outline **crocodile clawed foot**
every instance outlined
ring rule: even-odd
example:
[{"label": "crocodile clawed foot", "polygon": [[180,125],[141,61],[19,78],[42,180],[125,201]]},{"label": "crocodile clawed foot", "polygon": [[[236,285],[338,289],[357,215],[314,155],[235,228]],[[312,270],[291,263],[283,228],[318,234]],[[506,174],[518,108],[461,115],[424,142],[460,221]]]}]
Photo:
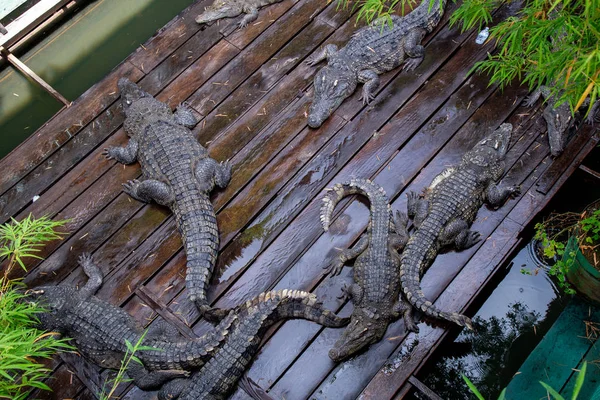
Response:
[{"label": "crocodile clawed foot", "polygon": [[338,258],[336,258],[336,259],[332,261],[330,265],[324,267],[325,270],[326,268],[326,275],[335,276],[340,275],[341,271],[343,270],[344,262]]},{"label": "crocodile clawed foot", "polygon": [[104,159],[110,160],[114,158],[111,154],[110,152],[111,148],[104,148],[101,154],[106,158]]},{"label": "crocodile clawed foot", "polygon": [[368,93],[362,93],[364,94],[360,97],[359,101],[362,101],[363,105],[366,106],[370,104],[370,102],[376,97],[372,94]]},{"label": "crocodile clawed foot", "polygon": [[343,301],[347,301],[348,300],[352,297],[350,292],[350,288],[345,284],[344,284],[341,289],[341,294],[336,298]]},{"label": "crocodile clawed foot", "polygon": [[310,56],[305,60],[305,64],[307,64],[309,66],[313,66],[317,64],[318,62],[315,57]]},{"label": "crocodile clawed foot", "polygon": [[423,59],[421,58],[409,58],[404,64],[402,68],[403,71],[411,71],[416,69],[421,63]]},{"label": "crocodile clawed foot", "polygon": [[125,183],[122,184],[124,192],[133,197],[136,197],[135,193],[137,188],[140,184],[140,181],[136,179],[132,180],[130,180]]},{"label": "crocodile clawed foot", "polygon": [[78,263],[81,265],[83,265],[94,262],[91,254],[86,252],[86,253],[81,254],[78,258]]},{"label": "crocodile clawed foot", "polygon": [[530,96],[526,96],[522,103],[525,107],[531,107],[536,103],[537,99],[537,98]]},{"label": "crocodile clawed foot", "polygon": [[511,193],[510,195],[512,198],[516,198],[520,196],[521,194],[521,187],[519,186],[511,186],[509,189]]},{"label": "crocodile clawed foot", "polygon": [[248,24],[246,21],[243,20],[239,22],[238,23],[237,25],[239,29],[245,28]]}]

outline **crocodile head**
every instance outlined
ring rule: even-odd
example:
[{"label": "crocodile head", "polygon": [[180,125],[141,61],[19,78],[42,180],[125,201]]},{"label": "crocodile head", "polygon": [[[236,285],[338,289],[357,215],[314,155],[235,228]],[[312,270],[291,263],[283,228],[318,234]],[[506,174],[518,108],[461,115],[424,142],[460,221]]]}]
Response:
[{"label": "crocodile head", "polygon": [[386,332],[388,324],[387,319],[383,317],[376,311],[374,312],[370,310],[358,307],[355,308],[350,322],[346,329],[329,352],[329,357],[336,362],[340,362],[356,354],[370,345],[381,340]]},{"label": "crocodile head", "polygon": [[199,24],[207,23],[213,21],[223,18],[233,17],[237,16],[241,14],[243,10],[238,4],[234,4],[233,2],[224,0],[215,0],[213,4],[205,9],[203,13],[196,17],[195,21]]},{"label": "crocodile head", "polygon": [[544,118],[547,124],[548,136],[552,155],[557,156],[563,151],[566,144],[570,129],[574,122],[574,119],[570,109],[569,104],[565,102],[555,108],[550,105],[546,107],[543,113]]},{"label": "crocodile head", "polygon": [[65,312],[77,296],[76,289],[72,287],[56,286],[41,286],[27,291],[27,302],[35,304],[45,310],[38,315],[39,323],[37,328],[49,331],[64,332],[66,328]]},{"label": "crocodile head", "polygon": [[152,97],[151,95],[144,91],[136,84],[132,82],[126,78],[120,78],[117,84],[121,95],[122,103],[124,109],[128,108],[136,101],[142,98],[148,97]]},{"label": "crocodile head", "polygon": [[465,154],[463,160],[469,163],[484,167],[494,164],[504,159],[508,150],[512,132],[512,125],[509,123],[503,123],[500,127],[476,144],[472,150]]},{"label": "crocodile head", "polygon": [[357,80],[356,75],[352,71],[325,66],[315,75],[314,84],[314,99],[309,109],[308,120],[308,125],[312,128],[319,128],[328,117],[340,106],[342,102],[354,92],[357,86]]}]

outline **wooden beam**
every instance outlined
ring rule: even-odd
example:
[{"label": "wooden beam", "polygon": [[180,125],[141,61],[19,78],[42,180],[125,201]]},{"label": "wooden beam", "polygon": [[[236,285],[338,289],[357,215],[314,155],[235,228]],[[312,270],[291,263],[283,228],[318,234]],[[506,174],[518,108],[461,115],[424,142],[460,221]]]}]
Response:
[{"label": "wooden beam", "polygon": [[28,67],[15,56],[7,50],[0,46],[0,52],[5,59],[12,65],[22,73],[33,80],[38,84],[56,99],[66,105],[68,107],[72,103],[63,96],[40,77],[32,70]]},{"label": "wooden beam", "polygon": [[589,168],[582,164],[582,165],[579,166],[579,170],[580,169],[598,179],[600,179],[600,172],[598,172]]},{"label": "wooden beam", "polygon": [[416,376],[411,375],[408,380],[412,385],[416,387],[419,391],[429,399],[432,400],[444,400],[439,396],[432,390],[415,377]]},{"label": "wooden beam", "polygon": [[8,32],[2,36],[0,36],[0,46],[7,48],[24,36],[31,30],[46,19],[55,12],[71,1],[72,0],[42,0],[6,26]]}]

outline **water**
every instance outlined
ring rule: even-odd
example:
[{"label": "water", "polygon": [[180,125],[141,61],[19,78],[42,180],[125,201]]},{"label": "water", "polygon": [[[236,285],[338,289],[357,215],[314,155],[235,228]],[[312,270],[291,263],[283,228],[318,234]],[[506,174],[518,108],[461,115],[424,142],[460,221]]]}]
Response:
[{"label": "water", "polygon": [[[90,2],[68,21],[57,28],[45,33],[44,37],[32,48],[16,54],[20,59],[69,100],[74,100],[87,89],[101,79],[156,31],[195,0],[98,0]],[[0,158],[4,156],[55,114],[63,105],[32,83],[11,67],[5,65],[0,74]]]}]

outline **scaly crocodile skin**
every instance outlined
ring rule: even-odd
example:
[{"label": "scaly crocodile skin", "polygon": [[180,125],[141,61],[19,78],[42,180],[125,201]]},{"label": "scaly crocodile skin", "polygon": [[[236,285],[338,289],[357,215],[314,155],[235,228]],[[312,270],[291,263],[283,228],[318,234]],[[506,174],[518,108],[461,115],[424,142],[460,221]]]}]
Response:
[{"label": "scaly crocodile skin", "polygon": [[144,202],[154,201],[168,207],[173,211],[178,228],[182,236],[187,258],[187,268],[186,283],[189,299],[194,301],[203,315],[209,308],[206,292],[218,254],[219,240],[216,218],[209,196],[215,185],[223,189],[229,183],[231,176],[231,167],[229,162],[218,163],[208,156],[207,150],[199,144],[189,128],[198,122],[189,108],[182,106],[173,114],[168,105],[157,100],[129,80],[122,78],[118,83],[126,116],[124,127],[130,138],[126,147],[111,147],[104,150],[105,155],[125,164],[130,164],[138,160],[142,170],[142,180],[130,181],[124,184],[124,191],[133,197]]},{"label": "scaly crocodile skin", "polygon": [[422,62],[425,50],[420,43],[427,32],[431,32],[441,19],[446,0],[435,0],[432,10],[428,12],[429,0],[423,0],[421,4],[405,17],[391,15],[392,27],[383,19],[376,20],[369,26],[363,27],[354,33],[348,43],[341,50],[331,44],[326,46],[318,53],[306,61],[311,66],[325,59],[329,63],[314,76],[314,99],[308,113],[308,125],[313,128],[318,128],[340,106],[344,99],[353,94],[359,82],[363,83],[362,98],[364,104],[368,104],[374,97],[380,82],[378,75],[392,70],[405,63],[403,70],[413,70]]},{"label": "scaly crocodile skin", "polygon": [[200,24],[206,23],[220,19],[235,17],[243,13],[246,14],[238,24],[238,27],[242,28],[246,26],[251,22],[255,21],[258,17],[258,9],[265,6],[276,3],[282,0],[215,0],[211,6],[207,7],[205,11],[196,18],[195,21]]},{"label": "scaly crocodile skin", "polygon": [[444,171],[435,178],[422,199],[414,192],[408,193],[408,215],[412,217],[417,230],[409,239],[401,258],[400,271],[402,289],[408,300],[413,306],[430,316],[451,321],[461,326],[472,328],[470,319],[463,315],[441,311],[426,298],[420,286],[420,278],[436,257],[442,247],[453,244],[458,249],[465,249],[471,247],[481,239],[479,233],[468,230],[475,218],[480,207],[485,203],[495,207],[501,206],[509,197],[521,193],[518,187],[501,187],[497,185],[504,172],[505,167],[504,160],[511,139],[512,126],[506,123],[476,144],[474,148],[464,155],[460,164]]},{"label": "scaly crocodile skin", "polygon": [[335,205],[345,196],[353,194],[361,194],[369,198],[371,220],[366,233],[352,249],[342,251],[330,266],[332,275],[339,274],[346,261],[356,258],[354,265],[354,283],[349,289],[345,289],[345,294],[352,299],[354,306],[351,322],[329,353],[330,358],[335,361],[341,361],[357,353],[371,344],[377,342],[384,336],[389,324],[403,315],[408,329],[417,331],[412,315],[412,308],[401,295],[399,269],[400,258],[398,251],[402,249],[408,240],[406,229],[408,218],[399,212],[394,220],[387,196],[382,188],[369,180],[361,179],[354,179],[347,183],[335,185],[324,198],[321,213],[321,220],[323,227],[327,232]]}]

